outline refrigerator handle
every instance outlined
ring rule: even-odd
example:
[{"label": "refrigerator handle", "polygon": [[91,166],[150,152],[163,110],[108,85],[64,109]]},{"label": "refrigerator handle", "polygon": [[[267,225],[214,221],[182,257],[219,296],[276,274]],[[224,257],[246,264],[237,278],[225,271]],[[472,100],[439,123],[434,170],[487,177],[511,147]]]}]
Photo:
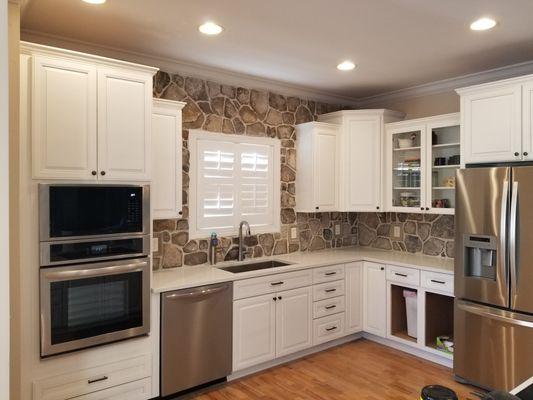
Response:
[{"label": "refrigerator handle", "polygon": [[517,272],[517,260],[516,241],[518,240],[517,233],[517,215],[518,193],[518,182],[513,182],[511,197],[510,219],[509,230],[509,241],[510,263],[509,261],[510,269],[511,291],[511,296],[514,296],[516,292],[518,275]]},{"label": "refrigerator handle", "polygon": [[513,312],[475,303],[471,303],[463,300],[456,300],[457,307],[462,310],[469,313],[478,315],[482,317],[488,318],[520,327],[533,328],[533,317],[525,314],[520,314]]},{"label": "refrigerator handle", "polygon": [[508,220],[507,222],[508,210],[509,186],[508,180],[503,181],[502,196],[501,207],[500,236],[500,249],[499,253],[500,259],[500,264],[504,269],[505,276],[505,280],[508,284],[509,280],[509,270],[507,258],[507,232],[508,232],[507,228]]}]

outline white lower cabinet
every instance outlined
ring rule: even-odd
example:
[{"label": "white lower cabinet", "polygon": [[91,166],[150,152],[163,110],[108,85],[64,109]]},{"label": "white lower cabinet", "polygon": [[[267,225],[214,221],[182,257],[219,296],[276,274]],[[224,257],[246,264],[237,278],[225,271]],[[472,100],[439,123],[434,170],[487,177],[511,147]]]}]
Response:
[{"label": "white lower cabinet", "polygon": [[276,354],[276,300],[276,293],[234,301],[233,310],[233,370],[235,371],[267,361],[274,359]]},{"label": "white lower cabinet", "polygon": [[278,293],[276,308],[276,357],[280,357],[288,354],[308,348],[312,345],[312,313],[313,303],[311,287],[305,287],[288,291]]},{"label": "white lower cabinet", "polygon": [[313,343],[316,345],[339,338],[345,335],[344,323],[345,315],[344,313],[340,313],[329,316],[317,319],[313,321],[313,326],[314,330],[313,337],[314,335]]},{"label": "white lower cabinet", "polygon": [[108,389],[92,393],[74,398],[77,400],[145,400],[151,397],[151,377],[143,379],[121,385]]},{"label": "white lower cabinet", "polygon": [[347,334],[359,332],[363,330],[363,302],[362,296],[363,274],[363,262],[352,262],[345,265],[345,295],[346,299],[345,312],[345,330]]},{"label": "white lower cabinet", "polygon": [[384,265],[370,262],[364,262],[363,279],[364,312],[363,313],[363,327],[364,331],[382,337],[386,337],[386,300],[387,296],[386,287],[386,273]]}]

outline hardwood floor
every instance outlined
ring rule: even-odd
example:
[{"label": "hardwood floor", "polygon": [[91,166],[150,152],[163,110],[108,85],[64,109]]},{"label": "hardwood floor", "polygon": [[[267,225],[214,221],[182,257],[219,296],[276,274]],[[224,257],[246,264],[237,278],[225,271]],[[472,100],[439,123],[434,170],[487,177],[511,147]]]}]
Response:
[{"label": "hardwood floor", "polygon": [[469,393],[474,389],[455,382],[450,369],[441,366],[367,340],[363,339],[315,354],[226,384],[211,391],[191,397],[198,400],[234,400],[249,399],[272,400],[322,400],[326,399],[347,400],[381,400],[385,399],[404,400],[418,400],[421,388],[431,384],[440,384],[455,390],[461,400],[478,399]]}]

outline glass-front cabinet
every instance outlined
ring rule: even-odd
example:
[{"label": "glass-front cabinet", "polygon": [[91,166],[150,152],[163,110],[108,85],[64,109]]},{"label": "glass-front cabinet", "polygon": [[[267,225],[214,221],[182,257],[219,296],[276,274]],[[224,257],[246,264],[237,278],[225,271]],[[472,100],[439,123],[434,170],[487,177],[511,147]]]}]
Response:
[{"label": "glass-front cabinet", "polygon": [[386,132],[388,171],[386,182],[387,190],[387,210],[398,212],[429,212],[443,214],[453,214],[455,205],[455,171],[461,166],[460,153],[460,129],[459,114],[449,114],[441,116],[386,124]]}]

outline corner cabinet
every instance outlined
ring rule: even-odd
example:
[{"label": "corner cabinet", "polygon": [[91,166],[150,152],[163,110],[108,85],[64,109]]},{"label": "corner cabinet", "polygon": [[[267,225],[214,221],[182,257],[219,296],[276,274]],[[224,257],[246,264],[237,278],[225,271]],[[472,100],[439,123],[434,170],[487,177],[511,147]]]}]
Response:
[{"label": "corner cabinet", "polygon": [[152,136],[152,178],[151,201],[153,206],[152,213],[154,219],[179,218],[182,212],[182,109],[186,103],[161,99],[153,99],[152,126],[151,130]]},{"label": "corner cabinet", "polygon": [[369,262],[363,262],[363,302],[364,306],[363,315],[363,327],[364,331],[378,336],[385,337],[387,324],[386,285],[386,276],[385,265]]},{"label": "corner cabinet", "polygon": [[298,212],[311,212],[334,211],[339,210],[338,196],[339,146],[339,126],[332,124],[317,122],[310,122],[297,126],[297,165],[296,208]]},{"label": "corner cabinet", "polygon": [[30,107],[22,110],[22,117],[31,121],[32,153],[32,175],[34,179],[63,179],[95,181],[99,180],[136,181],[150,180],[151,160],[150,138],[152,106],[152,78],[157,69],[80,53],[22,42],[20,53],[29,58],[31,73],[21,77],[30,80],[26,84]]},{"label": "corner cabinet", "polygon": [[458,89],[457,92],[461,97],[462,144],[465,164],[529,161],[533,160],[533,131],[532,127],[533,109],[533,75],[510,79]]},{"label": "corner cabinet", "polygon": [[339,174],[338,179],[339,211],[378,211],[383,209],[382,173],[384,124],[404,119],[404,113],[381,109],[374,110],[348,110],[325,114],[319,116],[319,121],[336,124],[340,127],[338,143]]},{"label": "corner cabinet", "polygon": [[387,190],[386,197],[387,211],[402,212],[424,212],[444,214],[453,214],[455,205],[455,171],[461,167],[460,136],[460,118],[458,113],[386,124],[386,147],[387,157],[385,178]]}]

